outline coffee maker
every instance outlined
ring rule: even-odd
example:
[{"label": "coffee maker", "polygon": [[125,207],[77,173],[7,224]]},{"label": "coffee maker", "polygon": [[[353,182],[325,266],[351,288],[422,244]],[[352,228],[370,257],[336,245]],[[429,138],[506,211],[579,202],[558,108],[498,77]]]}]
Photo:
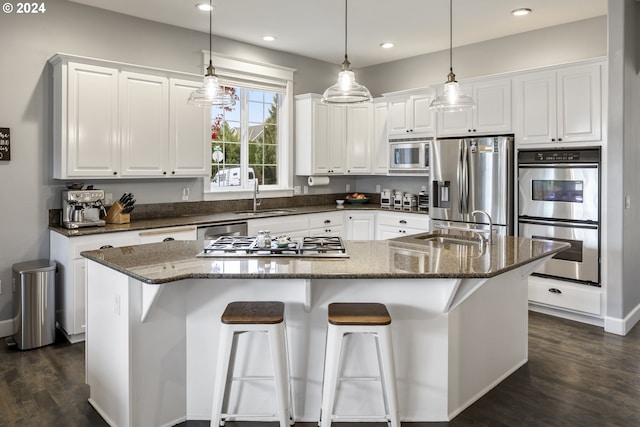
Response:
[{"label": "coffee maker", "polygon": [[93,189],[89,190],[62,190],[62,224],[65,228],[74,229],[82,227],[105,226],[105,221],[99,218],[106,215],[106,210],[104,206],[104,190]]}]

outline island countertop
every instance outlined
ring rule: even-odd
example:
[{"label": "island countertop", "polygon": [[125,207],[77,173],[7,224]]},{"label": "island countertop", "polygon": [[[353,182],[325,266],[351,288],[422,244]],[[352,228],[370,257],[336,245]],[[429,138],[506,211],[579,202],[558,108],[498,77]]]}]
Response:
[{"label": "island countertop", "polygon": [[201,258],[197,256],[209,241],[173,241],[82,252],[82,256],[147,284],[163,284],[190,278],[261,279],[285,279],[290,278],[321,279],[368,278],[374,279],[395,278],[489,278],[561,251],[570,246],[565,243],[509,236],[494,236],[494,244],[454,244],[425,239],[435,233],[424,233],[385,241],[344,241],[349,258],[306,258],[261,256],[236,258],[224,257]]}]

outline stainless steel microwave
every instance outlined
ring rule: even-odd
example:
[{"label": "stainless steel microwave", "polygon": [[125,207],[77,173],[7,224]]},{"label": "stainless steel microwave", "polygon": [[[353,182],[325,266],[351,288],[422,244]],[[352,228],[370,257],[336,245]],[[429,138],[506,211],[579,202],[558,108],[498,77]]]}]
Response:
[{"label": "stainless steel microwave", "polygon": [[389,145],[390,153],[389,158],[390,162],[389,167],[389,171],[390,175],[398,174],[399,175],[409,174],[428,175],[429,171],[429,153],[431,138],[396,138],[389,140]]}]

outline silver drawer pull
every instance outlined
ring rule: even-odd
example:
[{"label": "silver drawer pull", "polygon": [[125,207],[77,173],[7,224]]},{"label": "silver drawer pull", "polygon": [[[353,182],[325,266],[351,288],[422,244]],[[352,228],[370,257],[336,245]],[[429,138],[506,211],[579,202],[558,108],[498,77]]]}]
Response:
[{"label": "silver drawer pull", "polygon": [[562,292],[562,291],[556,288],[552,288],[548,289],[549,292],[557,294],[561,294]]},{"label": "silver drawer pull", "polygon": [[163,238],[163,242],[173,241],[176,240],[172,237],[168,237],[164,239]]},{"label": "silver drawer pull", "polygon": [[103,246],[102,246],[98,249],[102,249],[100,250],[104,249],[113,248],[113,246],[111,245],[105,245]]}]

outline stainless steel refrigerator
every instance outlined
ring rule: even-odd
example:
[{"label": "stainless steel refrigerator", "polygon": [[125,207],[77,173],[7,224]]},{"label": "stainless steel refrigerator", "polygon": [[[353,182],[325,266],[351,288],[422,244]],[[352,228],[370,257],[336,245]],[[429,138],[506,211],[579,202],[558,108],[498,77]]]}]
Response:
[{"label": "stainless steel refrigerator", "polygon": [[434,229],[447,227],[483,229],[488,230],[490,221],[485,215],[471,212],[478,210],[486,211],[490,215],[494,225],[494,233],[505,235],[513,235],[514,223],[514,156],[513,137],[509,135],[468,138],[447,138],[433,141],[430,151],[430,175],[431,189],[429,214]]}]

